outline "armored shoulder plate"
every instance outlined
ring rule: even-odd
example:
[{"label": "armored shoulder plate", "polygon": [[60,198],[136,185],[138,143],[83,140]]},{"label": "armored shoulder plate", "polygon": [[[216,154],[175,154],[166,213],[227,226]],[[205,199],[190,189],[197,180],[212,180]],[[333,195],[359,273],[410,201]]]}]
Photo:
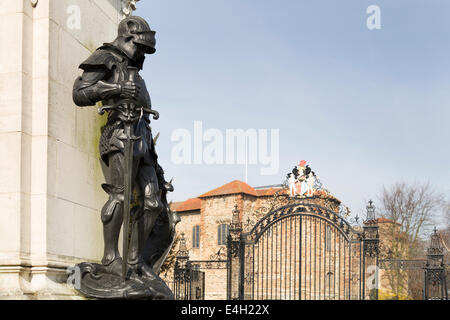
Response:
[{"label": "armored shoulder plate", "polygon": [[108,50],[103,49],[99,48],[87,59],[79,66],[79,68],[86,71],[87,70],[102,68],[105,68],[109,70],[113,69],[114,65],[121,60],[121,57]]}]

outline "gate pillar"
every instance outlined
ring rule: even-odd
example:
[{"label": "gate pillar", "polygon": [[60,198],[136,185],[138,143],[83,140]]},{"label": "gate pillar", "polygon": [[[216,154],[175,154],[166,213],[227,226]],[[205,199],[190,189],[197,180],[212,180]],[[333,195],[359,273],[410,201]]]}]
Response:
[{"label": "gate pillar", "polygon": [[232,221],[230,225],[227,244],[227,300],[243,300],[244,284],[243,278],[244,274],[244,261],[243,257],[244,251],[244,243],[242,226],[237,205],[233,211]]},{"label": "gate pillar", "polygon": [[174,294],[176,300],[188,300],[190,295],[190,273],[189,271],[190,267],[189,256],[189,252],[187,249],[186,240],[183,232],[180,239],[179,248],[177,253],[176,258],[174,270]]},{"label": "gate pillar", "polygon": [[379,274],[379,228],[377,220],[375,216],[375,207],[371,199],[367,207],[367,217],[363,227],[363,239],[362,276],[362,300],[366,299],[367,295],[370,300],[378,300]]},{"label": "gate pillar", "polygon": [[444,263],[443,247],[442,247],[439,235],[435,227],[434,232],[431,236],[430,246],[427,250],[427,262],[425,267],[424,284],[423,295],[424,293],[424,300],[448,300],[448,295],[446,277],[446,269]]}]

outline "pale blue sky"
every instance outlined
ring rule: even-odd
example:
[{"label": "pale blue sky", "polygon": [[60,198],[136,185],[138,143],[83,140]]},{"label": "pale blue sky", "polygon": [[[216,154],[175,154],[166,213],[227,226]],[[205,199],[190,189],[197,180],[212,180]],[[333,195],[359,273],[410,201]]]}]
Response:
[{"label": "pale blue sky", "polygon": [[[258,166],[250,166],[248,178],[252,186],[282,183],[285,174],[301,159],[305,159],[330,191],[356,212],[361,213],[367,199],[375,199],[383,184],[388,186],[398,180],[415,181],[429,181],[442,192],[450,194],[449,106],[450,102],[450,0],[371,0],[312,0],[141,0],[136,14],[146,18],[157,33],[157,52],[146,61],[143,73],[155,107],[162,115],[153,125],[154,131],[161,133],[157,149],[168,178],[175,176],[175,190],[170,199],[177,201],[196,196],[235,179],[244,180],[244,166],[174,165],[169,158],[174,144],[170,139],[172,131],[178,128],[193,129],[194,120],[202,120],[205,128],[280,129],[280,173],[273,176],[260,176]],[[368,30],[366,26],[366,9],[371,3],[381,7],[381,30]]]}]

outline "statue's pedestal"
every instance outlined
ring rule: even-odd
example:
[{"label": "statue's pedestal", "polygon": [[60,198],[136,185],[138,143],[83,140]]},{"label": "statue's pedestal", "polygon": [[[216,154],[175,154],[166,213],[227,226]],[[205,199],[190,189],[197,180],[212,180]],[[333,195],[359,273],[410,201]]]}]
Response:
[{"label": "statue's pedestal", "polygon": [[49,268],[39,268],[35,267],[31,268],[17,267],[1,267],[0,271],[1,287],[0,300],[81,300],[86,299],[70,286],[66,284],[67,276],[65,270]]},{"label": "statue's pedestal", "polygon": [[81,274],[78,291],[87,298],[100,299],[128,299],[151,300],[174,300],[173,294],[164,281],[160,277],[156,275],[149,277],[130,271],[125,280],[120,273],[115,274],[105,270],[104,266],[97,264],[82,263],[76,266],[81,270]]},{"label": "statue's pedestal", "polygon": [[93,50],[104,42],[115,38],[120,15],[119,0],[39,0],[34,9],[30,0],[2,1],[0,8],[1,45],[0,50],[0,217],[0,299],[29,299],[78,298],[66,284],[67,268],[83,261],[100,261],[103,249],[102,228],[99,211],[106,199],[106,195],[99,187],[104,181],[99,161],[98,146],[100,128],[106,119],[97,115],[96,108],[77,108],[72,101],[72,88],[74,79],[79,75],[78,64],[89,56]]}]

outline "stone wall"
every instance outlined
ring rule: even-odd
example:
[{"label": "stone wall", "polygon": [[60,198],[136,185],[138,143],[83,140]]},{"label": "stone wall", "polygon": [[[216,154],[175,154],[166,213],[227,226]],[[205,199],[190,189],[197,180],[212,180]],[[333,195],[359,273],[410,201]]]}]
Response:
[{"label": "stone wall", "polygon": [[201,229],[201,239],[205,239],[201,245],[201,255],[202,259],[208,259],[218,251],[220,247],[226,247],[225,245],[219,246],[218,243],[218,226],[221,224],[228,224],[231,222],[232,212],[235,205],[238,205],[238,208],[242,208],[242,203],[243,195],[225,195],[227,196],[214,197],[202,199],[201,214],[201,221],[200,225]]},{"label": "stone wall", "polygon": [[97,46],[114,39],[119,21],[120,0],[39,0],[35,9],[29,0],[2,1],[0,8],[1,46],[0,53],[0,144],[2,152],[0,159],[0,205],[2,209],[0,220],[0,295],[11,298],[48,298],[73,294],[67,288],[57,283],[64,282],[66,267],[83,260],[99,261],[103,248],[102,233],[99,211],[106,197],[99,187],[103,180],[98,151],[99,129],[106,119],[97,115],[96,108],[77,108],[72,101],[72,88],[74,80],[80,73],[78,66]]},{"label": "stone wall", "polygon": [[[218,226],[221,224],[227,224],[231,223],[232,211],[235,205],[238,205],[238,208],[242,208],[243,195],[225,195],[227,196],[214,197],[202,199],[201,216],[201,239],[205,239],[201,243],[201,254],[202,260],[209,260],[222,248],[222,252],[226,252],[226,245],[218,245]],[[227,277],[227,273],[226,269],[209,269],[205,270],[205,298],[209,300],[214,299],[222,300],[226,299]]]},{"label": "stone wall", "polygon": [[[392,268],[394,269],[381,269],[379,273],[379,295],[380,299],[391,299],[397,296],[400,299],[407,299],[412,297],[408,297],[408,269]],[[384,221],[379,219],[378,223],[379,227],[380,245],[380,259],[403,259],[405,255],[403,254],[391,256],[389,253],[390,250],[397,252],[398,250],[394,249],[395,244],[398,244],[398,240],[394,240],[396,236],[401,236],[400,228],[400,224],[388,220]],[[422,276],[423,271],[422,271],[417,275]]]},{"label": "stone wall", "polygon": [[201,260],[202,258],[200,254],[200,250],[204,243],[200,240],[200,248],[192,248],[192,231],[193,227],[200,224],[200,212],[196,211],[192,211],[188,212],[178,213],[182,221],[176,226],[177,235],[180,236],[183,234],[185,235],[187,249],[189,250],[191,260]]}]

